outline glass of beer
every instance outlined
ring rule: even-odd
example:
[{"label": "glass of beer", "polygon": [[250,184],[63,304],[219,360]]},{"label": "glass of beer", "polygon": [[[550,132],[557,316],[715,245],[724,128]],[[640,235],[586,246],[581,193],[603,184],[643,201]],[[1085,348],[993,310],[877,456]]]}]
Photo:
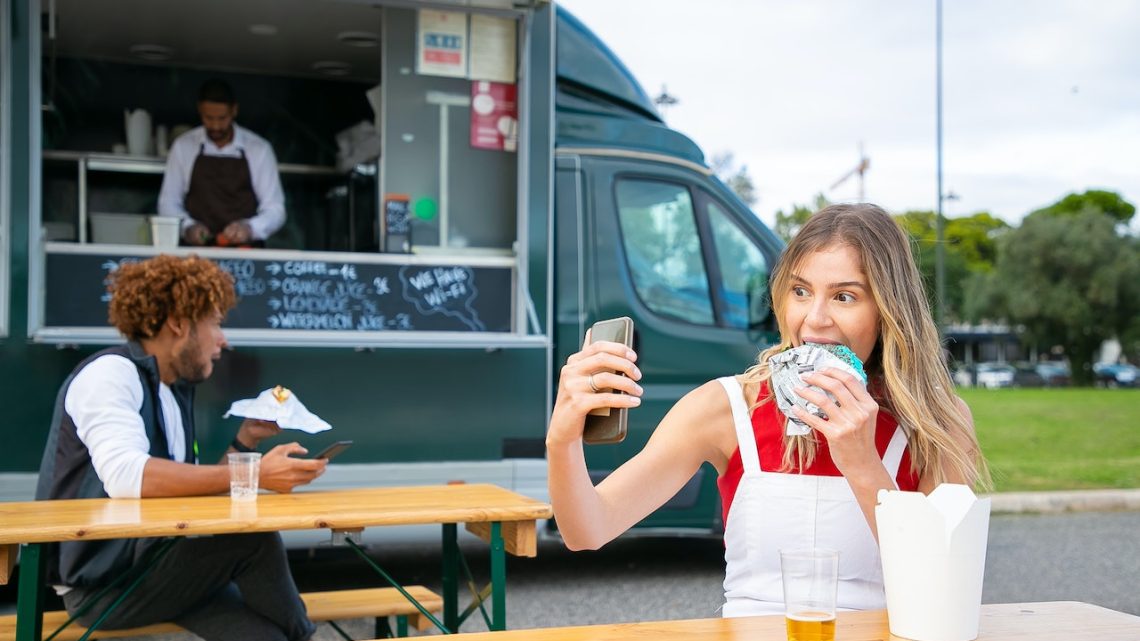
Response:
[{"label": "glass of beer", "polygon": [[838,566],[839,551],[824,549],[780,550],[788,641],[834,641],[835,633]]}]

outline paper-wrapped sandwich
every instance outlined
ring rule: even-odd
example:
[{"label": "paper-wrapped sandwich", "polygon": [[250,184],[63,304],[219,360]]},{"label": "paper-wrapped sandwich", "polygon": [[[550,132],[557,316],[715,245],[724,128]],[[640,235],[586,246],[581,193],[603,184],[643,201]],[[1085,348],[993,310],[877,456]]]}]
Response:
[{"label": "paper-wrapped sandwich", "polygon": [[271,391],[272,396],[276,399],[278,403],[285,403],[291,395],[291,391],[287,388],[277,384]]},{"label": "paper-wrapped sandwich", "polygon": [[277,422],[282,429],[296,429],[312,434],[331,429],[331,425],[308,410],[288,388],[279,385],[263,391],[254,399],[245,399],[234,402],[224,416],[228,417],[232,415]]},{"label": "paper-wrapped sandwich", "polygon": [[804,387],[830,394],[818,387],[806,384],[802,377],[807,374],[827,368],[836,368],[850,373],[866,384],[867,377],[860,359],[845,345],[808,343],[772,356],[768,361],[772,374],[770,382],[778,407],[788,418],[786,435],[807,435],[812,429],[793,415],[792,408],[797,405],[810,413],[823,418],[827,417],[819,407],[796,394],[795,389]]}]

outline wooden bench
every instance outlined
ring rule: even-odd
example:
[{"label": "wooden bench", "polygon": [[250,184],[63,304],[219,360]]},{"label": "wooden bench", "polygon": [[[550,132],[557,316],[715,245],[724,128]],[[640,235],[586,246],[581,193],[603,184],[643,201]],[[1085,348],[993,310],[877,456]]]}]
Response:
[{"label": "wooden bench", "polygon": [[[404,618],[410,626],[421,631],[432,627],[432,623],[412,604],[394,588],[368,588],[307,593],[301,595],[311,620],[317,622],[368,617],[375,617],[378,621],[389,616]],[[92,639],[118,638],[184,632],[183,628],[173,623],[164,623],[144,627],[116,630],[98,630],[92,635]],[[443,605],[443,598],[423,586],[407,586],[403,588],[433,614],[441,612]],[[69,619],[66,611],[50,611],[43,614],[43,633],[45,637]],[[0,616],[0,641],[11,641],[15,639],[16,615]],[[63,630],[55,639],[61,641],[75,641],[87,630],[76,623]]]}]

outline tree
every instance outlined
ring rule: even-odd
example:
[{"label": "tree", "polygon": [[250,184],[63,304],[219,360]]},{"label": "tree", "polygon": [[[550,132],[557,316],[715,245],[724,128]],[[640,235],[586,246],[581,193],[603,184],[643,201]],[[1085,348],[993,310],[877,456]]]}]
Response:
[{"label": "tree", "polygon": [[1070,361],[1074,384],[1089,385],[1093,380],[1091,364],[1097,350],[1104,340],[1118,336],[1130,336],[1140,312],[1140,248],[1134,239],[1116,234],[1117,217],[1093,210],[1064,216],[1040,215],[1027,217],[1019,228],[1003,235],[998,242],[997,260],[991,273],[976,277],[971,284],[967,313],[974,319],[1004,320],[1013,325],[1024,327],[1025,337],[1040,344],[1064,346]]},{"label": "tree", "polygon": [[710,167],[713,171],[747,206],[752,207],[758,200],[755,184],[749,174],[746,165],[736,166],[733,152],[721,152],[713,156]]},{"label": "tree", "polygon": [[[992,269],[997,251],[996,240],[1009,229],[1009,225],[986,212],[978,212],[970,216],[947,220],[944,229],[946,286],[945,317],[949,320],[962,320],[967,284],[975,274],[988,272]],[[920,271],[931,307],[935,306],[935,259],[936,246],[935,211],[908,211],[895,218],[914,240],[916,250],[915,258]]]},{"label": "tree", "polygon": [[822,192],[815,197],[814,209],[806,205],[794,204],[790,213],[786,214],[781,210],[776,211],[774,232],[786,242],[790,241],[811,216],[817,211],[831,204]]},{"label": "tree", "polygon": [[[1140,363],[1140,314],[1134,315],[1131,325],[1123,331],[1119,337],[1123,357],[1129,362],[1135,364]],[[1140,238],[1132,237],[1131,240],[1133,256],[1140,255]]]},{"label": "tree", "polygon": [[1067,195],[1056,203],[1032,212],[1029,216],[1056,216],[1071,217],[1086,211],[1097,211],[1108,215],[1120,223],[1128,223],[1135,214],[1136,207],[1114,192],[1103,190],[1088,190],[1081,194],[1072,193]]},{"label": "tree", "polygon": [[982,211],[967,217],[948,219],[944,229],[944,238],[952,250],[961,255],[971,272],[989,272],[992,268],[997,256],[997,239],[1010,230],[1010,226],[1000,219],[993,217],[990,213]]}]

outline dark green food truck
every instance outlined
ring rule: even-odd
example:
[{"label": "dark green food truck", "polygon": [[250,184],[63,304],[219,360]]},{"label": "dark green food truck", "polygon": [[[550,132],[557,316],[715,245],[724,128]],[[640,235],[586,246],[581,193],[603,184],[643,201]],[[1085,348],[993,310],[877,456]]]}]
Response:
[{"label": "dark green food truck", "polygon": [[[653,427],[678,398],[709,379],[746,368],[775,335],[765,287],[782,243],[710,171],[698,146],[664,124],[644,90],[608,48],[568,12],[541,0],[474,0],[462,3],[401,0],[0,0],[0,105],[0,405],[3,409],[0,500],[30,500],[58,386],[80,359],[120,339],[107,323],[105,277],[122,264],[165,252],[208,256],[233,275],[240,300],[225,322],[231,350],[197,392],[197,423],[203,461],[219,456],[233,436],[237,419],[222,418],[231,402],[283,384],[335,430],[294,437],[311,450],[342,439],[354,440],[316,487],[489,482],[545,499],[544,436],[561,366],[594,321],[627,315],[634,320],[645,394],[623,443],[588,448],[591,471],[599,479],[642,447]],[[210,77],[233,86],[240,109],[236,122],[268,140],[275,152],[285,205],[285,224],[261,248],[156,246],[162,233],[151,231],[168,154],[176,136],[198,125],[197,90]],[[641,524],[657,531],[719,532],[721,525],[714,469],[705,468],[676,498]]]}]

